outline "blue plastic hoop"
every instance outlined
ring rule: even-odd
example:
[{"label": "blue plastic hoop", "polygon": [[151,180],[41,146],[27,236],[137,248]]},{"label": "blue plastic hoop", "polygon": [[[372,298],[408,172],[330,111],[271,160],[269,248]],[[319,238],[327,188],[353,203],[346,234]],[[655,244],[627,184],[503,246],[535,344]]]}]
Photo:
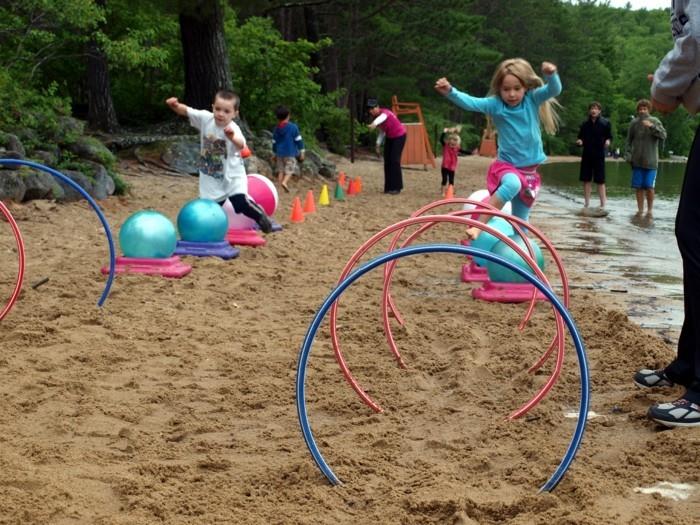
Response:
[{"label": "blue plastic hoop", "polygon": [[584,346],[574,322],[567,310],[552,291],[531,273],[498,255],[479,249],[467,246],[440,244],[428,244],[399,249],[379,256],[360,267],[348,276],[333,289],[317,312],[308,329],[299,353],[296,380],[296,405],[303,438],[317,466],[333,486],[341,483],[321,454],[313,436],[308,418],[305,396],[305,383],[308,360],[313,342],[317,331],[328,310],[338,298],[352,283],[371,270],[392,260],[424,253],[452,253],[480,257],[504,266],[520,275],[532,284],[547,297],[562,317],[572,337],[577,353],[581,382],[580,402],[578,419],[575,431],[564,457],[551,477],[538,490],[551,492],[558,484],[572,463],[583,438],[590,402],[590,386],[588,366]]},{"label": "blue plastic hoop", "polygon": [[68,184],[85,198],[97,214],[105,230],[109,246],[110,258],[109,275],[103,292],[97,304],[101,307],[106,300],[112,285],[115,275],[116,259],[114,243],[109,225],[104,215],[99,207],[92,197],[80,186],[64,174],[41,164],[29,161],[16,159],[6,159],[0,158],[0,164],[9,165],[24,165],[46,172]]}]

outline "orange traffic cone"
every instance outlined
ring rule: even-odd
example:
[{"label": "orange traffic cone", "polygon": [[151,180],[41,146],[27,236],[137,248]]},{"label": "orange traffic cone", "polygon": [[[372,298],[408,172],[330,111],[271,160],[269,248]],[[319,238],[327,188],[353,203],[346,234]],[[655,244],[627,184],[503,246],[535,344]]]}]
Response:
[{"label": "orange traffic cone", "polygon": [[444,198],[447,199],[453,199],[454,197],[454,188],[452,184],[448,185]]},{"label": "orange traffic cone", "polygon": [[315,205],[313,192],[312,190],[308,190],[305,200],[303,208],[303,213],[313,213],[317,211]]},{"label": "orange traffic cone", "polygon": [[303,212],[300,197],[296,196],[293,201],[292,211],[290,218],[290,222],[295,223],[299,223],[304,221],[304,214]]},{"label": "orange traffic cone", "polygon": [[362,189],[362,181],[360,176],[358,175],[356,178],[357,189],[357,193],[361,193]]},{"label": "orange traffic cone", "polygon": [[344,185],[346,180],[346,176],[345,172],[341,171],[339,174],[337,181],[338,184],[342,186]]},{"label": "orange traffic cone", "polygon": [[356,180],[357,179],[353,178],[348,181],[348,184],[346,194],[352,196],[356,195],[358,193],[357,190],[357,185]]}]

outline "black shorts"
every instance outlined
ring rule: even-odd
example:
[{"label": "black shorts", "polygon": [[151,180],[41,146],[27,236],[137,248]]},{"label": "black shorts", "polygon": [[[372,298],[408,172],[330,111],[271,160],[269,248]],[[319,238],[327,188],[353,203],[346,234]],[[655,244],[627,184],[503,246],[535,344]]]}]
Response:
[{"label": "black shorts", "polygon": [[605,158],[592,158],[582,157],[580,168],[580,175],[579,180],[583,182],[589,182],[593,181],[597,184],[605,184]]}]

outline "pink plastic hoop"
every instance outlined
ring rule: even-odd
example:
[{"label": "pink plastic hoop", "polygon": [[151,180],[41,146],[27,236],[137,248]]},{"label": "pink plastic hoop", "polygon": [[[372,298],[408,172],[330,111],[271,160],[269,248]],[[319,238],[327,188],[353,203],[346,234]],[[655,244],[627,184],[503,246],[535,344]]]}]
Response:
[{"label": "pink plastic hoop", "polygon": [[[502,240],[529,264],[539,279],[547,283],[546,278],[533,259],[512,240],[493,228],[478,221],[469,218],[452,215],[434,215],[410,218],[399,222],[386,228],[373,236],[360,247],[346,264],[339,279],[339,283],[348,275],[355,264],[367,250],[389,234],[398,230],[402,230],[411,225],[433,222],[449,222],[478,227]],[[337,333],[337,316],[338,300],[331,306],[330,321],[331,339],[335,356],[345,378],[361,399],[376,412],[382,412],[381,407],[371,399],[369,395],[364,391],[350,371],[340,349]],[[560,316],[555,315],[557,330],[556,340],[559,348],[555,365],[555,371],[550,379],[539,392],[527,405],[524,412],[520,409],[509,417],[517,417],[527,411],[544,397],[558,377],[563,361],[564,346],[563,333],[563,321]],[[493,214],[502,213],[498,211]]]},{"label": "pink plastic hoop", "polygon": [[0,321],[10,312],[20,293],[22,285],[25,268],[25,252],[24,243],[18,225],[8,209],[2,201],[0,201],[0,211],[9,223],[14,235],[16,241],[18,253],[18,272],[14,289],[7,304],[5,306],[0,313]]}]

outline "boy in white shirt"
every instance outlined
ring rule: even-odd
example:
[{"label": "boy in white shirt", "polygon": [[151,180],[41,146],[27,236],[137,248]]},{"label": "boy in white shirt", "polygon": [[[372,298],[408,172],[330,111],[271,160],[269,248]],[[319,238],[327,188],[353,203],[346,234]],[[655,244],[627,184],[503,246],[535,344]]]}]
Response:
[{"label": "boy in white shirt", "polygon": [[246,147],[245,137],[237,124],[232,120],[238,115],[240,100],[237,94],[226,90],[216,92],[212,106],[212,111],[193,109],[179,102],[176,97],[167,98],[166,103],[177,115],[188,117],[190,124],[200,131],[199,188],[200,198],[212,199],[222,205],[229,198],[236,213],[240,213],[253,219],[264,233],[272,232],[272,223],[261,207],[248,197],[247,177],[241,153]]}]

